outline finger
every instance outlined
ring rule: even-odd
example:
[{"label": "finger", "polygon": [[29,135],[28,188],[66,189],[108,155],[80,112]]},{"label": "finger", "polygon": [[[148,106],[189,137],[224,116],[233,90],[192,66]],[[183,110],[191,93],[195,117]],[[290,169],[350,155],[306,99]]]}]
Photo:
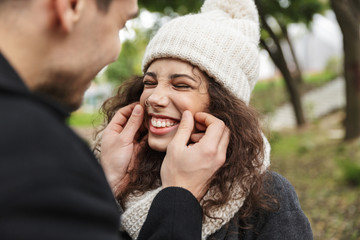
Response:
[{"label": "finger", "polygon": [[129,142],[134,140],[135,136],[137,133],[143,122],[144,112],[144,111],[141,105],[137,104],[134,108],[121,134],[123,139],[124,138],[128,140],[128,142]]},{"label": "finger", "polygon": [[217,118],[210,114],[202,112],[200,112],[195,115],[195,120],[201,124],[206,126],[206,128],[205,135],[202,137],[201,142],[207,142],[205,143],[210,145],[207,147],[212,147],[216,148],[218,145],[220,141],[225,129],[225,125],[223,121]]},{"label": "finger", "polygon": [[137,159],[133,156],[137,156],[136,155],[135,151],[134,154],[131,159],[128,166],[127,171],[128,172],[132,171],[135,167],[136,163],[137,165]]},{"label": "finger", "polygon": [[219,143],[218,148],[218,154],[219,152],[220,156],[224,156],[223,161],[222,163],[221,161],[221,165],[225,162],[226,156],[227,151],[230,139],[230,132],[229,128],[225,127],[225,129]]},{"label": "finger", "polygon": [[[137,132],[134,138],[134,140],[138,141],[139,142],[143,140],[141,139],[145,138],[143,137],[147,135],[148,131],[145,125],[145,123],[146,119],[144,118],[143,117],[143,122]],[[141,105],[143,108],[143,109],[145,108]]]},{"label": "finger", "polygon": [[195,133],[191,135],[191,138],[190,138],[193,143],[196,143],[200,141],[200,140],[204,135],[204,133]]},{"label": "finger", "polygon": [[198,122],[196,122],[195,126],[198,131],[205,132],[206,128],[206,126],[202,124],[201,124]]},{"label": "finger", "polygon": [[172,143],[176,145],[184,146],[187,145],[194,127],[194,120],[192,115],[190,111],[187,110],[183,112],[181,120],[179,126],[175,135],[171,142]]},{"label": "finger", "polygon": [[197,124],[201,125],[207,128],[208,127],[215,122],[221,121],[221,120],[209,113],[203,112],[197,112],[194,117]]},{"label": "finger", "polygon": [[132,113],[134,108],[137,103],[133,103],[131,104],[126,106],[118,110],[109,123],[107,128],[118,133],[120,133],[123,129],[125,125]]}]

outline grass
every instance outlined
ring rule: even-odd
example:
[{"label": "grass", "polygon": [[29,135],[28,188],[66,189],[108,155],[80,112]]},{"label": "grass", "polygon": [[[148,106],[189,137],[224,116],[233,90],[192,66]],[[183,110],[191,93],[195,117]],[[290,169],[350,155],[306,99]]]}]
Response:
[{"label": "grass", "polygon": [[[351,162],[353,165],[360,166],[360,140],[352,142],[345,143],[340,140],[334,140],[329,138],[331,129],[341,129],[340,123],[343,117],[343,113],[335,113],[319,121],[314,125],[301,130],[270,134],[270,139],[272,146],[272,169],[283,175],[294,185],[303,209],[311,223],[314,235],[314,239],[324,239],[345,240],[360,239],[360,183],[356,184],[349,176],[354,177],[359,176],[360,172],[349,171],[354,175],[350,175],[340,164]],[[350,169],[355,170],[351,166]]]},{"label": "grass", "polygon": [[102,123],[103,119],[100,113],[97,112],[93,113],[86,113],[79,111],[77,111],[72,114],[67,121],[70,126],[75,127],[88,127],[97,126]]},{"label": "grass", "polygon": [[[289,98],[287,92],[284,80],[281,78],[277,78],[267,81],[262,81],[257,83],[252,94],[251,103],[257,110],[263,114],[273,113],[277,107],[287,102]],[[304,76],[304,85],[302,88],[301,92],[305,93],[311,90],[322,86],[335,78],[336,76],[335,74],[328,71],[323,71],[325,72],[306,74]]]}]

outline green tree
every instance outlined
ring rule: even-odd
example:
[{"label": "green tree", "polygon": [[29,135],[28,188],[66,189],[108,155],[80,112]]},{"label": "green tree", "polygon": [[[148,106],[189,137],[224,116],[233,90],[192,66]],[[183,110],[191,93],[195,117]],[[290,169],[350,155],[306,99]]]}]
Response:
[{"label": "green tree", "polygon": [[[295,115],[298,127],[304,125],[306,122],[301,101],[301,96],[302,74],[287,30],[289,24],[294,23],[304,23],[309,26],[314,14],[322,11],[324,5],[320,2],[316,0],[255,0],[259,12],[262,29],[261,45],[269,54],[274,63],[282,74],[286,84],[286,86]],[[284,55],[284,51],[281,42],[283,40],[288,43],[292,57],[292,61],[295,67],[291,69],[291,65]],[[276,23],[277,29],[269,23],[269,19]]]},{"label": "green tree", "polygon": [[331,0],[331,5],[335,13],[343,35],[344,55],[344,74],[346,85],[346,101],[345,140],[354,139],[360,137],[360,0]]},{"label": "green tree", "polygon": [[182,15],[186,14],[190,12],[194,12],[198,11],[201,7],[204,1],[205,0],[174,0],[168,1],[170,0],[155,0],[157,1],[149,0],[141,0],[139,4],[140,6],[145,8],[150,11],[160,12],[161,13],[165,13],[169,11],[173,11],[181,15]]},{"label": "green tree", "polygon": [[141,66],[142,59],[145,49],[150,37],[150,30],[136,29],[136,38],[132,40],[126,40],[122,45],[122,50],[117,60],[113,63],[109,65],[105,72],[106,79],[110,82],[115,84],[119,84],[124,81],[128,79],[134,75],[139,75],[142,73]]}]

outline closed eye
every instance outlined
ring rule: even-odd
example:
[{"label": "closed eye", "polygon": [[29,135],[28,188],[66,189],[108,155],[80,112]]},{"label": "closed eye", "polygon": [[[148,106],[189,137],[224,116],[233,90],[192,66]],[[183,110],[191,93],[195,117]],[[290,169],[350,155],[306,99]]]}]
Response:
[{"label": "closed eye", "polygon": [[153,81],[144,81],[143,83],[144,87],[153,87],[157,85],[157,83]]},{"label": "closed eye", "polygon": [[172,86],[174,86],[174,88],[179,89],[188,89],[192,87],[186,84],[176,84]]}]

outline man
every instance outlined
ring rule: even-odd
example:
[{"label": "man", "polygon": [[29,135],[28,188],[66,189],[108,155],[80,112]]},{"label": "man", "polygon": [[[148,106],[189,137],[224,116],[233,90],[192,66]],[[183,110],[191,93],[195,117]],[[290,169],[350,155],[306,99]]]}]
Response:
[{"label": "man", "polygon": [[[118,31],[125,26],[125,22],[138,14],[137,0],[0,0],[0,109],[1,113],[0,132],[0,239],[118,239],[119,213],[102,169],[86,145],[64,123],[70,112],[80,106],[84,92],[98,71],[117,58],[120,50]],[[190,113],[185,112],[177,134],[163,162],[162,171],[163,186],[168,186],[158,194],[154,202],[139,238],[144,239],[195,239],[201,236],[201,209],[196,199],[211,176],[225,161],[226,149],[214,149],[210,143],[216,138],[229,138],[223,123],[217,119],[207,119],[201,124],[207,126],[206,134],[201,141],[191,146],[186,145],[193,129],[194,121]],[[139,106],[129,112],[125,109],[120,110],[120,115],[130,119],[122,123],[116,122],[108,127],[110,152],[121,153],[119,160],[122,167],[115,178],[124,180],[133,150],[119,148],[117,143],[122,142],[123,146],[131,146],[142,121],[143,109]],[[111,154],[105,157],[114,158]]]}]

